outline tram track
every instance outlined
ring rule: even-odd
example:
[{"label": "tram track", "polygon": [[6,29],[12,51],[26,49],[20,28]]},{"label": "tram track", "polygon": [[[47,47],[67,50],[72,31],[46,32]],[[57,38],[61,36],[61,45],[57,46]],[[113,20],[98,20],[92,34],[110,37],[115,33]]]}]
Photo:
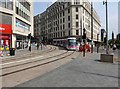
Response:
[{"label": "tram track", "polygon": [[49,49],[38,53],[34,53],[26,55],[22,57],[11,58],[8,60],[3,60],[2,63],[6,62],[13,61],[17,59],[18,60],[29,58],[33,58],[39,55],[39,56],[45,53],[47,53],[55,51],[57,48],[56,47],[52,48],[54,47],[50,47]]},{"label": "tram track", "polygon": [[38,62],[52,58],[62,55],[66,53],[68,53],[66,52],[68,51],[64,52],[60,54],[53,56],[45,58],[43,58],[39,60],[32,61],[25,63],[15,65],[6,67],[1,68],[2,70],[5,69],[14,67],[22,65],[24,65],[32,63]]},{"label": "tram track", "polygon": [[[44,58],[41,60],[39,60],[27,63],[24,63],[24,65],[37,62],[41,62],[37,64],[32,66],[27,67],[17,70],[16,70],[2,74],[1,76],[0,74],[0,77],[6,76],[12,74],[20,72],[34,68],[44,65],[55,62],[56,61],[63,59],[73,54],[75,51],[73,52],[69,52],[67,51],[58,55],[52,56],[53,57]],[[23,66],[23,64],[19,64],[19,65],[12,66],[10,67],[9,68],[19,66]],[[3,70],[7,68],[8,68],[8,67],[4,68],[3,69]],[[59,58],[56,58],[57,57],[59,56]],[[56,59],[53,59],[51,58],[55,58]],[[49,60],[48,61],[48,59],[49,59]],[[52,60],[51,61],[51,59],[52,59]]]}]

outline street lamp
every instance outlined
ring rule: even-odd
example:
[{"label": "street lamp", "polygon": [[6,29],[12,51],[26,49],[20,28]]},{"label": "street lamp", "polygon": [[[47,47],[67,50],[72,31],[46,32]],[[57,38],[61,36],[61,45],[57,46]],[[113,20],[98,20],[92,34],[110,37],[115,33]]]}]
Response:
[{"label": "street lamp", "polygon": [[84,27],[83,32],[83,43],[84,41],[83,50],[83,57],[85,57],[85,50],[86,38],[86,29]]},{"label": "street lamp", "polygon": [[99,42],[98,44],[99,40],[99,34],[97,34],[97,54],[99,50]]},{"label": "street lamp", "polygon": [[105,1],[103,1],[103,5],[107,6],[106,7],[106,54],[108,54],[108,49],[109,51],[108,46],[108,11],[107,4],[107,0]]},{"label": "street lamp", "polygon": [[93,3],[91,1],[91,53],[93,53]]}]

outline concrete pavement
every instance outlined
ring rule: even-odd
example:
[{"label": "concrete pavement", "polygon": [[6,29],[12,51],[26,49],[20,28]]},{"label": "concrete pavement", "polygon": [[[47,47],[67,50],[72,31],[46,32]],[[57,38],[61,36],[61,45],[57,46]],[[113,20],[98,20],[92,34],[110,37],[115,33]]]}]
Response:
[{"label": "concrete pavement", "polygon": [[107,63],[99,62],[100,54],[94,53],[93,54],[89,53],[88,52],[86,57],[82,57],[82,54],[80,53],[79,57],[78,57],[72,61],[50,72],[38,77],[34,79],[24,83],[17,86],[15,87],[118,87],[118,62],[111,63]]}]

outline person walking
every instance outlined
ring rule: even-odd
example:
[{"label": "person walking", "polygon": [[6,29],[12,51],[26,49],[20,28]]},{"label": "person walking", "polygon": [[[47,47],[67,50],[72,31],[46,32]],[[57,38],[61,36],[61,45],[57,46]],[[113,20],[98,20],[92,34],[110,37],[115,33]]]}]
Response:
[{"label": "person walking", "polygon": [[116,45],[114,43],[113,48],[113,50],[116,50]]},{"label": "person walking", "polygon": [[40,42],[41,48],[42,51],[42,46],[43,46],[42,42]]},{"label": "person walking", "polygon": [[90,48],[91,50],[89,43],[87,44],[86,45],[87,52],[90,52]]},{"label": "person walking", "polygon": [[82,52],[83,51],[83,47],[81,43],[79,46],[79,52]]},{"label": "person walking", "polygon": [[39,50],[39,43],[37,43],[37,50]]},{"label": "person walking", "polygon": [[31,45],[29,41],[28,45],[30,53],[31,51]]}]

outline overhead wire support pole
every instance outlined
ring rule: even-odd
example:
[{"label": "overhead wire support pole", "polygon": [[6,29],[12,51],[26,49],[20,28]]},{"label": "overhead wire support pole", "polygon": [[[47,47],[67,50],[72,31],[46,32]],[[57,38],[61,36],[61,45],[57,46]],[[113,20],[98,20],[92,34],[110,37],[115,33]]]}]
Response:
[{"label": "overhead wire support pole", "polygon": [[91,53],[93,53],[93,3],[91,1]]}]

